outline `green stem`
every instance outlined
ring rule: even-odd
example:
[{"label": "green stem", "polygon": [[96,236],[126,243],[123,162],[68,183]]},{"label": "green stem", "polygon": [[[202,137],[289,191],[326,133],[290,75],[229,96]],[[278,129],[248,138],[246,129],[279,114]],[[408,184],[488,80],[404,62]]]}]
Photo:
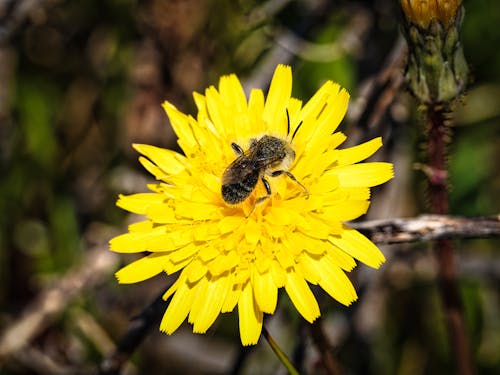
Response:
[{"label": "green stem", "polygon": [[263,326],[262,333],[265,338],[279,359],[286,368],[291,375],[300,375],[299,373],[294,367],[289,359],[274,340],[270,334],[264,324]]}]

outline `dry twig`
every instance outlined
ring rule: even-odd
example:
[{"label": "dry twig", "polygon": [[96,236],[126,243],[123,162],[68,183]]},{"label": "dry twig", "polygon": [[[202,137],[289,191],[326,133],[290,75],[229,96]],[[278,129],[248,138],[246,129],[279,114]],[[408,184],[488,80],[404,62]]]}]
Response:
[{"label": "dry twig", "polygon": [[37,299],[25,310],[20,319],[10,324],[0,337],[0,363],[4,361],[30,344],[37,335],[52,323],[61,312],[65,310],[71,301],[82,293],[84,289],[91,288],[108,277],[118,265],[118,256],[110,251],[103,245],[88,251],[85,259],[78,268],[69,272],[57,281],[56,285],[40,293]]},{"label": "dry twig", "polygon": [[444,215],[422,215],[414,218],[401,218],[382,220],[374,220],[352,224],[353,227],[364,234],[377,244],[388,244],[418,242],[432,241],[442,239],[462,239],[475,238],[500,237],[500,215],[496,216],[480,217],[456,217]]}]

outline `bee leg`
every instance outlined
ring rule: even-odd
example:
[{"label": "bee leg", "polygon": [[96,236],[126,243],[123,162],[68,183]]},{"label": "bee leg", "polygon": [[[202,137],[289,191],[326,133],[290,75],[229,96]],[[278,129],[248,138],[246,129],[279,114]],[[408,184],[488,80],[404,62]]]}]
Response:
[{"label": "bee leg", "polygon": [[237,144],[233,142],[232,141],[231,146],[237,155],[242,155],[244,152],[242,148]]},{"label": "bee leg", "polygon": [[261,180],[266,190],[266,195],[261,197],[257,198],[253,206],[251,211],[246,216],[246,218],[250,217],[251,215],[254,211],[257,205],[270,197],[272,192],[271,189],[269,182],[263,177],[262,176]]},{"label": "bee leg", "polygon": [[258,198],[255,203],[256,204],[258,204],[267,199],[270,197],[272,192],[271,189],[269,182],[263,177],[262,176],[261,180],[266,190],[267,195]]},{"label": "bee leg", "polygon": [[306,199],[308,199],[310,194],[309,193],[308,189],[299,181],[297,179],[293,174],[288,171],[284,170],[277,170],[272,172],[268,173],[271,177],[275,177],[279,176],[283,174],[287,175],[287,176],[301,187],[306,195]]}]

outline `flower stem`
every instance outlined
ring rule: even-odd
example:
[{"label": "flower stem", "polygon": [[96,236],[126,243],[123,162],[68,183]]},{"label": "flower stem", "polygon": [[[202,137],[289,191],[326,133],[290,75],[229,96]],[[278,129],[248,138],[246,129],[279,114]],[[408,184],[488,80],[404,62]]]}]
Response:
[{"label": "flower stem", "polygon": [[[469,375],[473,374],[472,364],[465,331],[463,317],[463,309],[457,279],[452,242],[446,239],[442,239],[435,242],[434,249],[438,264],[439,287],[451,346],[454,354],[458,375]],[[427,106],[427,118],[429,165],[428,176],[431,211],[435,214],[449,214],[447,158],[446,148],[449,137],[449,117],[450,111],[448,107],[443,105],[432,104]]]},{"label": "flower stem", "polygon": [[299,373],[294,367],[289,359],[274,340],[270,334],[265,326],[266,325],[263,325],[262,332],[263,335],[279,359],[286,368],[288,371],[290,375],[300,375]]}]

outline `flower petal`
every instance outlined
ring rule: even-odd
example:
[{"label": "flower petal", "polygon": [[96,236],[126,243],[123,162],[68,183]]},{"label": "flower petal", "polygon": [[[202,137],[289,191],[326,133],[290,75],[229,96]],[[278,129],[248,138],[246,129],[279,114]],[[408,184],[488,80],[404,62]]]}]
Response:
[{"label": "flower petal", "polygon": [[182,323],[186,318],[192,305],[193,299],[197,290],[197,284],[188,285],[187,283],[182,283],[176,291],[166,311],[160,324],[160,330],[168,334],[172,334]]},{"label": "flower petal", "polygon": [[163,271],[164,267],[164,263],[169,260],[169,254],[155,253],[142,258],[126,266],[118,271],[115,275],[120,283],[124,283],[124,284],[140,282],[155,276]]},{"label": "flower petal", "polygon": [[285,289],[291,300],[296,308],[307,321],[311,323],[320,315],[319,307],[315,298],[303,276],[298,274],[296,270],[293,269],[286,272],[286,282]]},{"label": "flower petal", "polygon": [[291,95],[292,85],[292,78],[291,67],[283,65],[278,65],[273,76],[268,93],[262,118],[266,123],[266,131],[272,134],[275,133],[279,133],[284,134],[286,130],[286,113],[285,108],[286,108]]},{"label": "flower petal", "polygon": [[249,281],[244,287],[238,302],[239,325],[241,342],[244,346],[253,345],[257,343],[261,333],[263,320],[263,313],[260,311],[255,303],[253,293],[252,286]]},{"label": "flower petal", "polygon": [[366,159],[375,153],[382,145],[382,140],[380,136],[371,140],[356,146],[355,146],[340,150],[336,150],[337,154],[338,161],[338,165],[343,166],[356,163]]},{"label": "flower petal", "polygon": [[265,313],[271,314],[275,311],[277,303],[278,293],[278,289],[274,283],[272,275],[270,271],[265,272],[260,274],[256,267],[253,271],[252,284],[254,292],[255,301],[258,305],[259,309]]},{"label": "flower petal", "polygon": [[369,266],[375,268],[379,268],[381,264],[385,261],[385,257],[375,245],[363,235],[357,231],[344,225],[344,229],[340,235],[329,237],[330,242],[348,254]]},{"label": "flower petal", "polygon": [[339,184],[345,187],[357,187],[366,186],[370,187],[379,185],[391,179],[394,174],[392,163],[378,162],[372,162],[370,163],[366,163],[343,166],[334,168],[331,172],[337,175],[339,179]]},{"label": "flower petal", "polygon": [[333,258],[327,255],[319,259],[321,260],[317,263],[318,273],[321,274],[319,284],[328,294],[341,303],[347,306],[357,299],[357,295],[351,282],[342,269],[338,266]]}]

